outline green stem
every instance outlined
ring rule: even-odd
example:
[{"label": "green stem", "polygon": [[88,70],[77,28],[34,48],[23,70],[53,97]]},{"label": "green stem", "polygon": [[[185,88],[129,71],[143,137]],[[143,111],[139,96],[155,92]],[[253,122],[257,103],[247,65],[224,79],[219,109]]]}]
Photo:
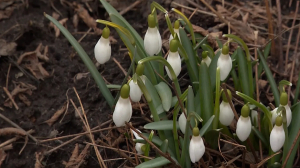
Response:
[{"label": "green stem", "polygon": [[[180,160],[180,153],[178,143],[178,135],[176,125],[177,121],[177,117],[180,110],[179,106],[176,106],[173,113],[173,130],[175,145],[175,151],[177,160]],[[175,128],[174,126],[175,124]]]},{"label": "green stem", "polygon": [[216,93],[215,102],[214,113],[215,117],[213,123],[213,129],[217,129],[218,128],[219,118],[219,112],[220,108],[219,110],[220,104],[220,69],[221,68],[217,67],[216,74]]}]

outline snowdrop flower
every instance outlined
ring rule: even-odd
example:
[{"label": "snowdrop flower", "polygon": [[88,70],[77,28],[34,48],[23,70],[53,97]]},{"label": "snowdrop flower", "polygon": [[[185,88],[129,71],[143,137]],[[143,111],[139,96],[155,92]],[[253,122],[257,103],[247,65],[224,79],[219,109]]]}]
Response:
[{"label": "snowdrop flower", "polygon": [[[174,24],[174,33],[176,33],[179,40],[180,42],[181,40],[180,39],[179,30],[180,24],[179,20],[176,20]],[[174,38],[172,34],[170,34],[169,41],[169,45],[170,43],[173,38]]]},{"label": "snowdrop flower", "polygon": [[101,38],[100,38],[95,47],[94,50],[95,57],[98,63],[103,64],[107,62],[110,59],[111,55],[111,47],[109,39],[110,31],[108,27],[105,27],[103,30]]},{"label": "snowdrop flower", "polygon": [[[176,77],[180,74],[181,70],[181,61],[180,56],[178,52],[178,47],[179,43],[176,39],[172,39],[174,40],[171,40],[170,44],[170,48],[169,55],[167,57],[167,61],[172,67],[175,73]],[[173,79],[169,70],[167,67],[165,67],[167,74],[171,80],[172,79]]]},{"label": "snowdrop flower", "polygon": [[224,45],[223,44],[222,52],[219,57],[217,63],[217,67],[221,68],[220,69],[220,80],[223,81],[226,79],[230,72],[232,67],[232,62],[231,58],[229,54],[229,50],[228,46]]},{"label": "snowdrop flower", "polygon": [[125,124],[125,122],[129,122],[130,118],[131,120],[132,112],[132,107],[131,103],[129,99],[130,86],[128,84],[124,84],[121,89],[120,94],[119,100],[118,100],[114,110],[113,116],[113,120],[115,124],[117,127],[126,125]]},{"label": "snowdrop flower", "polygon": [[220,112],[219,119],[220,123],[224,125],[225,126],[229,126],[231,123],[234,117],[234,114],[230,106],[229,101],[233,101],[231,100],[232,96],[230,90],[227,89],[228,97],[229,95],[230,100],[227,100],[227,98],[224,91],[222,94],[222,98],[223,100],[220,105]]},{"label": "snowdrop flower", "polygon": [[282,121],[282,117],[281,116],[277,116],[275,123],[275,125],[272,130],[270,136],[270,145],[273,152],[276,152],[281,149],[284,144],[285,140],[285,133],[283,127]]},{"label": "snowdrop flower", "polygon": [[248,105],[249,104],[245,104],[242,108],[241,113],[241,115],[239,119],[238,120],[236,128],[236,133],[238,137],[241,141],[245,141],[249,136],[251,132],[251,126],[252,128],[251,121],[249,115],[250,109]]},{"label": "snowdrop flower", "polygon": [[[141,143],[136,143],[135,150],[136,148],[137,153],[141,155],[144,154],[144,149],[145,151],[144,147],[145,149],[145,144]],[[135,139],[143,139],[134,131],[132,131],[135,137]],[[141,134],[141,131],[137,129],[137,132],[138,130]]]},{"label": "snowdrop flower", "polygon": [[211,59],[208,55],[208,52],[207,51],[203,51],[202,54],[202,61],[200,62],[205,62],[208,67],[209,67],[210,63],[211,63]]},{"label": "snowdrop flower", "polygon": [[200,131],[199,131],[198,127],[194,127],[193,130],[193,134],[192,138],[190,142],[189,148],[189,152],[190,158],[193,163],[195,163],[200,160],[203,155],[204,155],[205,151],[205,147],[202,139],[200,135]]},{"label": "snowdrop flower", "polygon": [[182,133],[185,134],[186,125],[187,119],[185,115],[184,116],[184,112],[183,111],[178,119],[178,121],[179,127]]},{"label": "snowdrop flower", "polygon": [[157,55],[161,50],[162,46],[162,41],[161,36],[156,26],[155,18],[153,14],[149,14],[151,15],[148,15],[148,29],[145,35],[144,40],[144,47],[146,51],[149,56]]},{"label": "snowdrop flower", "polygon": [[[285,107],[286,112],[287,126],[287,128],[290,124],[292,119],[292,113],[290,108],[288,104],[288,97],[287,93],[283,91],[280,96],[280,105]],[[272,124],[274,124],[277,117],[278,116],[277,111],[278,108],[275,108],[275,109],[271,111],[272,115]]]},{"label": "snowdrop flower", "polygon": [[[143,93],[142,92],[140,88],[136,82],[133,82],[137,80],[132,80],[129,82],[130,90],[130,97],[133,102],[139,102]],[[144,65],[142,64],[138,64],[137,68],[136,69],[136,74],[134,75],[138,75],[142,80],[145,85],[145,76],[143,74],[144,69]]]}]

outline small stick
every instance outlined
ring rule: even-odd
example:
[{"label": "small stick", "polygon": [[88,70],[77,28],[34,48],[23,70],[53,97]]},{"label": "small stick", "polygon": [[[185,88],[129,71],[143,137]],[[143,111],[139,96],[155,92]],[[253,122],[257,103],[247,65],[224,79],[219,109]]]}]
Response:
[{"label": "small stick", "polygon": [[175,161],[171,158],[169,154],[164,153],[158,148],[150,141],[138,131],[131,125],[127,122],[124,123],[134,131],[142,138],[148,143],[152,146],[153,149],[159,153],[159,154],[167,159],[177,167],[179,167]]},{"label": "small stick", "polygon": [[286,168],[285,167],[289,158],[291,154],[293,149],[294,149],[295,144],[296,146],[296,142],[297,142],[300,135],[300,130],[299,130],[297,135],[292,144],[292,146],[291,146],[289,151],[284,162],[282,166],[282,168]]},{"label": "small stick", "polygon": [[[269,5],[269,1],[267,0],[265,0],[265,3],[266,11],[268,19],[267,18],[268,24],[268,37],[269,39],[273,39],[274,38],[273,23],[272,19],[272,15],[270,11]],[[271,53],[274,54],[275,52],[275,47],[274,40],[272,40],[271,43]]]},{"label": "small stick", "polygon": [[[0,148],[1,148],[7,145],[12,143],[21,138],[21,136],[17,136],[15,137],[10,139],[0,144]],[[27,131],[28,134],[30,134],[34,133],[34,130],[31,130]]]},{"label": "small stick", "polygon": [[138,5],[142,2],[142,0],[138,0],[136,1],[118,13],[120,13],[120,15],[123,15],[133,8]]},{"label": "small stick", "polygon": [[[287,49],[285,59],[285,73],[287,73],[288,64],[288,60],[290,45],[293,32],[294,29],[291,29],[289,36],[287,47]],[[294,27],[297,16],[299,5],[299,0],[297,2],[297,3],[295,12],[292,24],[292,27]],[[297,45],[296,47],[298,47]]]},{"label": "small stick", "polygon": [[191,15],[190,15],[188,19],[190,20],[195,14],[196,13],[198,9],[196,7],[195,9]]},{"label": "small stick", "polygon": [[9,98],[12,102],[14,106],[16,109],[17,111],[19,109],[18,105],[17,105],[9,91],[8,91],[6,87],[3,87],[3,89]]},{"label": "small stick", "polygon": [[289,7],[291,7],[293,0],[290,0],[289,3]]},{"label": "small stick", "polygon": [[127,73],[117,60],[114,58],[113,59],[113,60],[121,70],[126,77]]},{"label": "small stick", "polygon": [[10,62],[7,74],[6,83],[6,88],[8,88],[8,81],[11,67],[11,63]]},{"label": "small stick", "polygon": [[45,152],[44,155],[49,155],[50,154],[56,150],[68,144],[81,137],[82,136],[77,136],[73,138],[72,139],[67,141],[60,145],[50,150]]},{"label": "small stick", "polygon": [[39,142],[37,139],[23,129],[12,121],[0,113],[0,118],[1,118],[13,126],[22,130],[27,133],[25,134],[31,138],[31,139],[37,143]]},{"label": "small stick", "polygon": [[[282,25],[281,11],[281,7],[280,0],[276,0],[277,9],[278,15],[278,20],[277,25],[279,33],[280,32],[282,32],[282,27],[281,23]],[[279,35],[280,40],[279,41],[278,43],[279,47],[278,45],[279,51],[279,64],[278,62],[279,66],[279,69],[282,70],[283,68],[283,51],[282,46],[281,35]]]}]

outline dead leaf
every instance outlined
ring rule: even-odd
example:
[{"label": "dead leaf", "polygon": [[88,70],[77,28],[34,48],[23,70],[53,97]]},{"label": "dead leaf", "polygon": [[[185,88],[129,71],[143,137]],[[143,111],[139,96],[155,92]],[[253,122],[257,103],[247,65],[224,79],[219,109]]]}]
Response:
[{"label": "dead leaf", "polygon": [[4,150],[0,149],[0,168],[7,155],[6,154]]},{"label": "dead leaf", "polygon": [[267,98],[269,101],[269,102],[273,102],[274,101],[274,97],[272,93],[265,93]]},{"label": "dead leaf", "polygon": [[13,134],[21,135],[25,136],[26,134],[26,132],[20,129],[11,127],[7,127],[9,128],[4,128],[0,129],[0,136],[8,135]]},{"label": "dead leaf", "polygon": [[208,31],[209,30],[206,30],[203,28],[199,26],[195,25],[192,24],[193,29],[195,33],[199,33],[203,35],[203,36],[207,36],[208,35],[207,41],[211,44],[214,49],[215,46],[215,41],[213,37],[212,37]]},{"label": "dead leaf", "polygon": [[65,102],[63,106],[62,105],[61,109],[57,110],[52,117],[48,120],[43,123],[47,123],[49,126],[53,125],[53,123],[57,121],[60,116],[64,113],[67,107],[67,102]]},{"label": "dead leaf", "polygon": [[78,156],[79,151],[79,147],[78,144],[76,144],[71,156],[68,162],[65,162],[64,160],[63,164],[64,164],[66,168],[79,168],[83,162],[85,157],[87,156],[88,152],[88,150],[90,146],[88,143],[79,155]]},{"label": "dead leaf", "polygon": [[36,152],[35,154],[36,158],[35,167],[33,168],[42,168],[45,166],[41,163],[44,158],[44,154],[41,152]]},{"label": "dead leaf", "polygon": [[75,29],[76,31],[78,26],[79,21],[78,14],[74,14],[72,22],[73,22],[73,25]]},{"label": "dead leaf", "polygon": [[0,40],[0,47],[1,45],[0,50],[0,56],[9,56],[13,54],[15,52],[17,44],[15,42],[11,42],[7,43],[5,40],[1,39]]},{"label": "dead leaf", "polygon": [[31,104],[31,103],[28,99],[24,94],[20,93],[21,94],[18,94],[19,99],[25,104],[28,106],[32,105]]},{"label": "dead leaf", "polygon": [[247,12],[243,17],[242,19],[244,23],[247,23],[249,17],[249,13]]},{"label": "dead leaf", "polygon": [[75,147],[69,160],[65,165],[66,168],[69,168],[74,166],[75,164],[76,166],[76,158],[78,157],[79,151],[79,147],[77,143],[76,142]]},{"label": "dead leaf", "polygon": [[268,81],[259,79],[258,82],[259,87],[260,89],[264,89],[265,87],[268,83]]},{"label": "dead leaf", "polygon": [[85,73],[79,73],[75,75],[73,80],[75,84],[78,80],[80,80],[89,76],[89,72]]}]

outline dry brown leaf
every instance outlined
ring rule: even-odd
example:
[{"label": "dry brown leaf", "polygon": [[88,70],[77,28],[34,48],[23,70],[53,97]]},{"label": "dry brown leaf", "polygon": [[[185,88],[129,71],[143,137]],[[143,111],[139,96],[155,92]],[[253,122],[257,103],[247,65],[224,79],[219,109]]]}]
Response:
[{"label": "dry brown leaf", "polygon": [[269,102],[273,102],[274,101],[274,97],[272,93],[265,93],[267,98],[269,101]]},{"label": "dry brown leaf", "polygon": [[89,76],[89,72],[85,73],[80,73],[76,74],[73,80],[75,84],[78,80],[80,80]]},{"label": "dry brown leaf", "polygon": [[35,154],[36,158],[35,167],[33,168],[43,168],[44,167],[41,162],[42,162],[42,161],[44,158],[44,154],[41,152],[36,152]]},{"label": "dry brown leaf", "polygon": [[6,154],[4,150],[0,149],[0,168],[7,155]]},{"label": "dry brown leaf", "polygon": [[69,160],[66,164],[65,162],[65,167],[68,168],[70,168],[74,166],[75,164],[76,166],[76,158],[78,157],[79,151],[79,147],[77,143],[76,142],[75,147]]},{"label": "dry brown leaf", "polygon": [[203,35],[203,36],[207,36],[208,35],[207,41],[211,44],[214,49],[215,45],[215,41],[208,31],[209,30],[206,30],[203,28],[199,26],[192,24],[193,29],[195,33],[199,33]]},{"label": "dry brown leaf", "polygon": [[31,101],[27,100],[29,99],[23,94],[21,93],[19,94],[18,95],[19,99],[25,104],[28,106],[32,105],[31,104]]},{"label": "dry brown leaf", "polygon": [[[32,94],[32,90],[36,90],[36,87],[32,85],[23,83],[21,82],[14,82],[15,85],[16,83],[16,87],[14,89],[11,93],[12,98],[14,99],[18,94],[22,93],[26,93],[26,94],[30,95]],[[8,98],[3,102],[4,106],[12,108],[13,104],[11,100]]]},{"label": "dry brown leaf", "polygon": [[247,23],[249,17],[249,13],[247,12],[243,17],[242,19],[244,23]]},{"label": "dry brown leaf", "polygon": [[5,40],[1,39],[0,40],[0,47],[1,45],[0,50],[0,56],[9,56],[13,54],[15,52],[17,44],[15,42],[11,42],[7,43]]},{"label": "dry brown leaf", "polygon": [[0,129],[0,136],[8,135],[12,134],[16,134],[25,136],[26,134],[26,132],[20,129],[11,127],[7,127],[9,128],[4,128]]},{"label": "dry brown leaf", "polygon": [[258,82],[259,87],[260,89],[264,89],[265,87],[268,83],[268,81],[259,79]]},{"label": "dry brown leaf", "polygon": [[76,161],[75,161],[77,165],[76,164],[76,168],[79,168],[84,161],[85,157],[88,155],[88,151],[90,146],[90,144],[86,144],[86,146],[85,147],[76,159]]},{"label": "dry brown leaf", "polygon": [[43,123],[46,123],[50,126],[52,126],[54,122],[56,122],[60,116],[64,113],[67,107],[67,102],[65,102],[63,106],[62,105],[61,109],[57,110],[52,117],[48,120]]},{"label": "dry brown leaf", "polygon": [[97,24],[94,18],[91,17],[86,9],[81,5],[75,2],[73,2],[73,6],[79,17],[84,21],[86,25],[94,30],[96,34],[100,35],[101,33],[102,35],[102,30],[98,28],[97,29]]},{"label": "dry brown leaf", "polygon": [[73,19],[72,18],[73,25],[75,29],[76,31],[78,26],[79,21],[78,14],[74,14]]}]

